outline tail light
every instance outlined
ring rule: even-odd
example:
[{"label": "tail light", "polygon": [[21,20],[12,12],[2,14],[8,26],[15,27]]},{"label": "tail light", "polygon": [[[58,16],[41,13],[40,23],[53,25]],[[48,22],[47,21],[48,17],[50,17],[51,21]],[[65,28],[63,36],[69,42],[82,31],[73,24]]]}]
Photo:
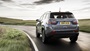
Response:
[{"label": "tail light", "polygon": [[78,32],[78,30],[74,30],[74,32]]},{"label": "tail light", "polygon": [[74,19],[73,24],[78,24],[78,22],[79,21],[75,20]]},{"label": "tail light", "polygon": [[50,20],[49,19],[48,24],[53,24],[53,25],[57,24],[57,21],[55,20]]}]

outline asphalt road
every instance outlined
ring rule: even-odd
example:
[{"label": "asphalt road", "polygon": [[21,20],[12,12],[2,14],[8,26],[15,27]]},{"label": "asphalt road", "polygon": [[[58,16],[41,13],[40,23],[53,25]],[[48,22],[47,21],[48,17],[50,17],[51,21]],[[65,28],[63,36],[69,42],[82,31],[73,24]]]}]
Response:
[{"label": "asphalt road", "polygon": [[40,38],[36,38],[35,31],[35,26],[14,26],[16,25],[12,26],[9,25],[9,27],[15,28],[21,30],[22,30],[29,34],[31,38],[32,38],[36,45],[39,50],[40,51],[90,51],[90,33],[79,32],[81,33],[80,34],[77,42],[75,43],[70,43],[69,38],[65,38],[58,40],[60,41],[55,42],[51,42],[47,44],[46,45],[41,42],[41,36]]}]

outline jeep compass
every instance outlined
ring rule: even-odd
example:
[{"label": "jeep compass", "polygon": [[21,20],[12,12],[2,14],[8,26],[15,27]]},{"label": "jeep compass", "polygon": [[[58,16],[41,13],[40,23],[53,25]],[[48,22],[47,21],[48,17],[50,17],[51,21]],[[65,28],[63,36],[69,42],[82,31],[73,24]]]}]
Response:
[{"label": "jeep compass", "polygon": [[35,20],[37,21],[36,26],[36,37],[39,38],[41,34],[42,36],[42,41],[43,43],[47,43],[48,41],[48,39],[53,38],[58,38],[56,39],[63,38],[69,38],[71,42],[76,42],[78,38],[79,33],[79,29],[78,20],[74,17],[73,13],[69,12],[46,12],[46,13],[42,15],[39,19]]}]

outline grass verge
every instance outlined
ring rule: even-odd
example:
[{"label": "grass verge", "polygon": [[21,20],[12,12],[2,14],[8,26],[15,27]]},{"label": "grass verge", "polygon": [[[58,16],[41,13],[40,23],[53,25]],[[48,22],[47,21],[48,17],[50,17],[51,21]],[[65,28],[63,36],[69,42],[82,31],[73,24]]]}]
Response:
[{"label": "grass verge", "polygon": [[31,51],[28,37],[22,32],[18,30],[6,27],[1,27],[0,25],[0,51]]},{"label": "grass verge", "polygon": [[90,33],[90,19],[81,19],[83,20],[79,20],[80,30],[80,31],[85,32],[86,32]]},{"label": "grass verge", "polygon": [[26,20],[16,19],[8,18],[0,17],[0,24],[11,25],[22,25],[35,26],[36,25],[36,21],[34,20]]}]

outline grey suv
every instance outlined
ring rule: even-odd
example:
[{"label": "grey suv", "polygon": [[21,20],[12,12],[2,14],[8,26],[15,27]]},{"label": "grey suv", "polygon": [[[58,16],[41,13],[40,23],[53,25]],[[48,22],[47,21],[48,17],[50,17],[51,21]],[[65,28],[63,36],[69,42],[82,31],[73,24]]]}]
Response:
[{"label": "grey suv", "polygon": [[78,38],[79,32],[79,28],[78,21],[73,15],[73,13],[69,12],[47,12],[41,16],[40,19],[35,20],[37,21],[36,26],[36,37],[39,38],[41,34],[42,36],[42,41],[43,43],[47,43],[48,41],[48,39],[53,38],[58,38],[56,39],[63,38],[68,38],[72,41],[70,42],[76,42]]}]

